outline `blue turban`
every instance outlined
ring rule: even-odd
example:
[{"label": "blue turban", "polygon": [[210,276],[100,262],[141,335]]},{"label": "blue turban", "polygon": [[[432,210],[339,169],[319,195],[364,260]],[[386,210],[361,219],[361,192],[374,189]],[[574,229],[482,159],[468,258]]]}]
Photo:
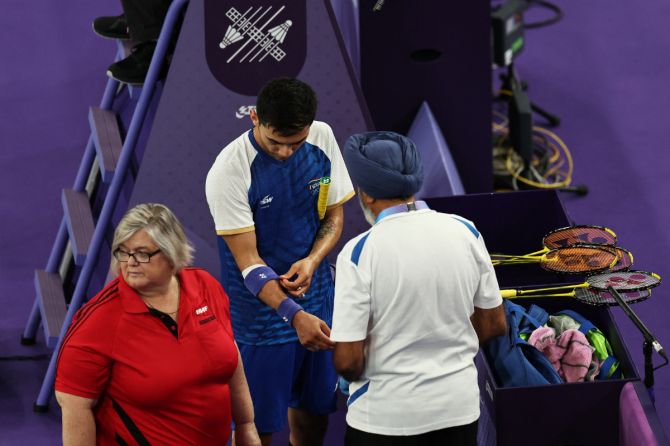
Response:
[{"label": "blue turban", "polygon": [[388,131],[379,131],[350,135],[344,146],[344,159],[350,175],[354,182],[367,194],[374,198],[382,199],[401,198],[412,196],[420,189],[423,182],[423,169],[420,155],[413,141],[397,133]]}]

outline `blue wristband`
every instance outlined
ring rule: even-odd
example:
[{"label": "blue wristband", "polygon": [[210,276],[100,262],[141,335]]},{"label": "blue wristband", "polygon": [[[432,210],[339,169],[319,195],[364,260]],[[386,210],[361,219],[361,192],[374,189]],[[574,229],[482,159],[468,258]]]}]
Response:
[{"label": "blue wristband", "polygon": [[281,302],[276,311],[279,316],[287,323],[291,325],[294,318],[296,314],[300,311],[304,311],[303,307],[297,303],[292,299],[287,297],[286,299]]},{"label": "blue wristband", "polygon": [[254,296],[258,296],[258,294],[266,283],[271,280],[279,279],[279,277],[273,269],[265,265],[261,265],[248,272],[244,279],[244,285]]}]

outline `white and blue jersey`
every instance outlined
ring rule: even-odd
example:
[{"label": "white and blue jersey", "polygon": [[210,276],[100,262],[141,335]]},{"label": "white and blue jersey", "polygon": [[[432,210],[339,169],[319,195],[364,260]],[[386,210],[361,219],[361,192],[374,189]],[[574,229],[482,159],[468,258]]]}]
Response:
[{"label": "white and blue jersey", "polygon": [[[279,161],[264,152],[255,140],[251,130],[230,143],[218,156],[207,176],[206,185],[207,200],[218,235],[229,235],[255,231],[258,254],[278,275],[287,272],[293,263],[306,257],[310,252],[320,225],[319,210],[319,196],[321,191],[322,205],[331,208],[342,204],[355,194],[332,129],[325,123],[314,121],[305,142],[288,160]],[[244,285],[242,276],[226,243],[219,236],[218,241],[221,264],[221,283],[230,297],[233,328],[236,340],[241,343],[256,345],[281,344],[297,340],[295,330],[282,321],[275,311],[249,292]],[[328,262],[322,262],[313,276],[309,292],[300,302],[306,311],[331,324],[334,287]]]}]

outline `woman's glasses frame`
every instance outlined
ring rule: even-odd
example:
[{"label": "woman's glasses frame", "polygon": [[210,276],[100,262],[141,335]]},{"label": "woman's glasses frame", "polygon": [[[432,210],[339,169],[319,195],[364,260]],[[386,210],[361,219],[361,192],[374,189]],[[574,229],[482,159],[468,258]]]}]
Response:
[{"label": "woman's glasses frame", "polygon": [[127,252],[119,248],[120,249],[115,250],[113,254],[117,261],[127,263],[132,256],[136,262],[141,263],[149,263],[152,257],[161,252],[160,248],[151,253],[143,252]]}]

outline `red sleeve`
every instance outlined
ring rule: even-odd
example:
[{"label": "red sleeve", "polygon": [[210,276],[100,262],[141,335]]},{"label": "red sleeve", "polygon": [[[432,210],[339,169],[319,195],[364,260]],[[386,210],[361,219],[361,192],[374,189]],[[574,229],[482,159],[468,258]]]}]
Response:
[{"label": "red sleeve", "polygon": [[118,318],[113,317],[106,308],[96,308],[96,302],[92,300],[78,311],[67,333],[58,358],[55,385],[57,391],[87,398],[97,399],[105,389],[111,372],[114,330],[109,324],[115,325]]}]

